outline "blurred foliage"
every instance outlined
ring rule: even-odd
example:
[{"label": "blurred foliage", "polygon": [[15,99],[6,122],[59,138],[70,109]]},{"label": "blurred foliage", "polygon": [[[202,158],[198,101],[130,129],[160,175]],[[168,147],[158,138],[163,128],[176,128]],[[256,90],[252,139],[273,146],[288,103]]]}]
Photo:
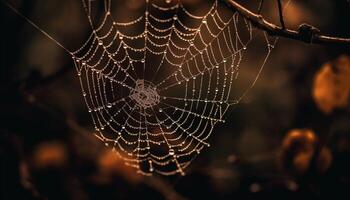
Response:
[{"label": "blurred foliage", "polygon": [[318,106],[323,112],[328,113],[332,112],[335,108],[344,108],[349,107],[350,97],[350,57],[344,54],[334,61],[324,64],[315,76],[313,88],[313,97]]},{"label": "blurred foliage", "polygon": [[[227,119],[228,123],[218,127],[210,140],[211,148],[196,158],[184,177],[141,177],[128,167],[121,163],[119,159],[94,137],[91,131],[90,120],[79,93],[79,84],[75,78],[70,57],[59,51],[57,47],[2,5],[0,14],[1,24],[4,29],[1,33],[0,101],[1,109],[0,115],[1,199],[144,199],[263,199],[267,198],[280,199],[294,199],[298,198],[321,199],[325,198],[346,199],[350,196],[350,111],[349,107],[350,75],[349,47],[323,47],[303,44],[281,38],[259,80],[254,88],[242,103],[234,108]],[[84,19],[79,1],[15,1],[22,12],[69,46],[77,46],[87,34],[87,23]],[[301,22],[309,22],[328,34],[335,35],[349,36],[350,7],[347,1],[319,0],[321,1],[292,1],[291,6],[285,13],[287,26],[297,27]],[[275,1],[266,1],[262,14],[278,23]],[[242,1],[248,7],[256,11],[258,1]],[[247,56],[248,64],[254,64],[257,54]],[[130,8],[138,8],[137,1],[127,1]],[[200,1],[188,1],[194,8]]]}]

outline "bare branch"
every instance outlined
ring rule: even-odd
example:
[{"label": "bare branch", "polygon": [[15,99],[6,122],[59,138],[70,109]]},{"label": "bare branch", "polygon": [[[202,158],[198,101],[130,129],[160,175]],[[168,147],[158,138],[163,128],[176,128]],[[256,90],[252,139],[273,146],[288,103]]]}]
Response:
[{"label": "bare branch", "polygon": [[280,23],[282,27],[282,29],[285,29],[285,25],[283,17],[283,13],[282,8],[281,0],[277,0],[278,6],[279,15]]},{"label": "bare branch", "polygon": [[246,18],[256,27],[267,32],[269,35],[278,36],[295,40],[301,41],[307,43],[319,44],[328,45],[350,45],[350,38],[346,38],[334,37],[321,34],[318,29],[310,25],[306,24],[302,24],[296,32],[296,30],[284,29],[266,20],[260,15],[254,13],[250,11],[233,0],[221,0],[230,8],[238,12]]},{"label": "bare branch", "polygon": [[259,6],[258,9],[258,14],[260,14],[261,13],[264,2],[264,0],[260,0]]}]

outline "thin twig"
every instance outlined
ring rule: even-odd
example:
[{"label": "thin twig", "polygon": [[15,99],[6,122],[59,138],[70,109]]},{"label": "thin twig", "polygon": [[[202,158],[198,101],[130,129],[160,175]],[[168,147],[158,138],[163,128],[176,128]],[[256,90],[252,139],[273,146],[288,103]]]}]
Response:
[{"label": "thin twig", "polygon": [[295,40],[301,41],[306,43],[310,43],[328,45],[350,45],[350,38],[344,38],[328,36],[322,34],[314,27],[310,25],[305,24],[301,25],[298,31],[288,29],[284,29],[264,19],[261,15],[253,13],[233,0],[222,0],[232,9],[238,12],[251,22],[254,26],[262,30],[266,31],[269,35],[278,36]]},{"label": "thin twig", "polygon": [[277,0],[278,6],[279,15],[280,23],[282,27],[282,29],[285,29],[285,25],[283,17],[283,13],[282,8],[281,0]]},{"label": "thin twig", "polygon": [[264,1],[265,0],[260,0],[259,6],[258,9],[258,14],[261,14],[262,9]]},{"label": "thin twig", "polygon": [[75,68],[68,64],[67,64],[55,72],[47,76],[44,76],[44,77],[40,74],[39,73],[39,77],[35,77],[35,81],[31,81],[32,77],[30,77],[24,80],[25,85],[24,86],[24,90],[27,91],[33,91],[38,89],[44,86],[46,86],[54,82],[60,78],[64,76],[70,72]]},{"label": "thin twig", "polygon": [[[187,199],[175,190],[172,185],[171,185],[166,181],[160,177],[156,176],[152,176],[154,177],[144,177],[143,182],[150,187],[156,190],[164,196],[166,200],[187,200]],[[68,127],[73,131],[77,133],[82,137],[86,138],[90,141],[93,137],[87,137],[92,134],[89,130],[83,127],[77,123],[75,119],[69,116],[67,116],[67,118],[66,122]]]},{"label": "thin twig", "polygon": [[189,200],[180,194],[167,182],[163,179],[159,177],[153,176],[154,177],[149,177],[144,179],[145,183],[151,187],[155,189],[159,192],[164,196],[166,200]]}]

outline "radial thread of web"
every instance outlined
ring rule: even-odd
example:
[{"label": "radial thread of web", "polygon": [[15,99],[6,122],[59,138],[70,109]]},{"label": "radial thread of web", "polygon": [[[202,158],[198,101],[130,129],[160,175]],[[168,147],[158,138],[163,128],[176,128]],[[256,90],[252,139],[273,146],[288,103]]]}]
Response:
[{"label": "radial thread of web", "polygon": [[[232,97],[232,87],[239,74],[241,61],[245,52],[254,36],[252,25],[237,13],[227,12],[221,12],[224,8],[218,1],[214,1],[210,8],[202,15],[196,15],[187,10],[181,1],[166,1],[160,6],[158,1],[153,2],[146,0],[143,15],[131,21],[121,22],[116,21],[111,10],[111,0],[105,0],[103,18],[95,27],[91,14],[91,1],[82,0],[92,31],[86,42],[76,51],[72,53],[81,87],[82,94],[91,117],[95,128],[95,135],[109,147],[129,165],[136,168],[139,173],[150,175],[155,172],[166,175],[179,174],[183,175],[185,169],[197,154],[201,152],[204,147],[209,147],[208,139],[217,123],[225,123],[224,116],[230,106],[239,103],[245,92],[241,96]],[[264,64],[271,50],[272,46],[266,36],[267,50]],[[251,86],[254,84],[263,66],[261,65]]]}]

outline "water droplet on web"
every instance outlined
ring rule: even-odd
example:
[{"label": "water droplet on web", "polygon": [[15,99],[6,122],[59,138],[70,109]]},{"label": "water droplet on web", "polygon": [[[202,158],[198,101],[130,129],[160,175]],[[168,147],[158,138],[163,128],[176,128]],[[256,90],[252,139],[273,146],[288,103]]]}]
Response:
[{"label": "water droplet on web", "polygon": [[173,149],[169,149],[169,155],[171,155],[171,156],[175,154],[174,150]]},{"label": "water droplet on web", "polygon": [[[190,157],[201,152],[202,145],[209,146],[204,140],[213,130],[203,126],[207,123],[223,122],[224,111],[220,112],[220,119],[215,109],[207,110],[213,107],[222,107],[223,100],[225,107],[231,105],[227,88],[231,87],[233,78],[237,78],[242,53],[249,43],[248,39],[239,42],[241,31],[235,31],[236,40],[227,41],[227,32],[237,25],[237,30],[248,29],[249,33],[243,38],[253,37],[250,22],[240,24],[233,15],[234,20],[229,23],[222,24],[218,18],[220,11],[216,5],[209,12],[200,14],[198,18],[180,10],[172,12],[181,7],[179,1],[161,0],[164,6],[161,12],[166,14],[167,18],[158,18],[156,12],[158,8],[154,8],[149,14],[146,8],[139,19],[123,22],[113,22],[110,17],[102,29],[93,28],[92,39],[76,53],[71,54],[78,68],[78,76],[84,73],[83,77],[77,77],[83,82],[81,88],[84,101],[93,118],[93,123],[96,128],[95,134],[104,140],[103,145],[106,141],[104,134],[116,135],[111,144],[117,152],[124,149],[118,144],[134,145],[143,144],[135,149],[125,149],[125,155],[131,159],[140,173],[162,172],[161,166],[165,166],[169,163],[169,159],[159,160],[153,165],[151,161],[156,151],[163,149],[168,142],[163,137],[151,138],[144,137],[149,130],[146,125],[163,127],[150,134],[160,134],[169,133],[174,134],[174,138],[183,133],[193,140],[177,140],[169,144],[167,156],[176,168],[170,172],[184,174],[185,166],[184,161],[191,160]],[[217,48],[210,49],[211,42],[205,38],[192,37],[192,34],[203,35],[208,35],[206,28],[222,29],[223,34],[213,35],[213,40],[221,46],[221,50],[235,50],[231,52],[221,52],[221,56],[217,59],[219,53]],[[158,115],[165,117],[169,114],[176,116],[189,115],[188,119],[177,121],[172,122],[164,121],[147,120]],[[145,61],[153,62],[151,54],[167,59],[168,63],[160,66],[158,75],[157,66],[145,64]],[[168,36],[168,30],[174,31],[181,36],[188,36],[180,46],[172,35]],[[198,19],[201,28],[192,28],[181,18]],[[153,31],[147,27],[162,21],[173,24],[166,27],[160,26],[156,28],[162,32]],[[119,28],[127,29],[133,27],[142,28],[143,32],[137,34],[130,34],[126,31],[120,32]],[[140,158],[137,151],[148,151],[147,156]],[[143,135],[135,140],[122,135]],[[178,129],[182,122],[188,124],[188,129]],[[107,118],[102,119],[107,111],[112,115]],[[113,30],[109,33],[99,33],[109,29]],[[132,42],[132,40],[140,40],[140,45]],[[180,57],[182,50],[190,50]],[[169,105],[159,107],[158,103],[165,103]],[[267,42],[269,52],[273,46]],[[161,50],[157,45],[167,47]],[[202,105],[206,105],[204,113],[202,110]],[[154,42],[156,45],[152,46],[149,42]],[[149,36],[153,40],[148,42]],[[195,123],[190,121],[195,118]],[[133,55],[139,52],[139,56]],[[101,101],[97,104],[93,101]],[[101,62],[96,63],[100,58]],[[105,38],[102,34],[107,34]],[[80,60],[76,57],[80,55]],[[90,52],[85,55],[86,51]]]}]

